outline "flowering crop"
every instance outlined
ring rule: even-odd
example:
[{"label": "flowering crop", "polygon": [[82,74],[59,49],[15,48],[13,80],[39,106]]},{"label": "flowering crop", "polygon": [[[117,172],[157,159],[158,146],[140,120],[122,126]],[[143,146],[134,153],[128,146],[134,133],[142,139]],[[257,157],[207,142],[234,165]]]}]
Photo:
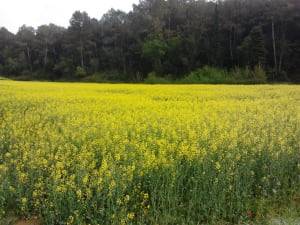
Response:
[{"label": "flowering crop", "polygon": [[279,85],[275,86],[266,85],[262,86],[159,85],[155,86],[139,85],[79,84],[0,81],[0,219],[11,213],[26,217],[34,215],[38,216],[47,224],[187,224],[214,223],[221,221],[236,223],[258,213],[263,208],[261,204],[270,200],[280,200],[299,195],[300,179],[300,103],[300,86]]}]

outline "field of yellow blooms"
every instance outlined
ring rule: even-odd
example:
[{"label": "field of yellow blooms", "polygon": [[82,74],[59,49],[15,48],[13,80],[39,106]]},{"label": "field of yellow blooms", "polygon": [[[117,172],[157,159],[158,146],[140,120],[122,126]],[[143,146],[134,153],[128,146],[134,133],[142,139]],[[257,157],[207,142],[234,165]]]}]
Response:
[{"label": "field of yellow blooms", "polygon": [[292,85],[232,86],[222,85],[168,85],[90,84],[3,81],[0,85],[0,219],[12,215],[23,217],[37,216],[46,225],[73,224],[81,225],[94,224],[152,224],[236,224],[242,221],[249,221],[264,214],[266,205],[300,199],[300,86]]}]

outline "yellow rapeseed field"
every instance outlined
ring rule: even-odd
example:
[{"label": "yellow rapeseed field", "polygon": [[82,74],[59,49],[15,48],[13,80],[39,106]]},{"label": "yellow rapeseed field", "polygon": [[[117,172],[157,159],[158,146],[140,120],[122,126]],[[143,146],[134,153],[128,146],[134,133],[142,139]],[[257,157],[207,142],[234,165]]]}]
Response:
[{"label": "yellow rapeseed field", "polygon": [[22,217],[37,216],[46,224],[194,224],[228,222],[235,224],[241,221],[247,221],[264,213],[264,207],[269,203],[299,198],[300,174],[300,86],[290,85],[236,86],[232,85],[163,85],[93,84],[31,82],[20,82],[1,80],[0,86],[0,220],[12,214]]}]

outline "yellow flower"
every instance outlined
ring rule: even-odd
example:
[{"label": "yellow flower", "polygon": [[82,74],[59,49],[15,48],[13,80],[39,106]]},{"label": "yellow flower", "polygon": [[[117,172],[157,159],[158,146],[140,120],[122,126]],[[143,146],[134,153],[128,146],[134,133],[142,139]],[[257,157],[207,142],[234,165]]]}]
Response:
[{"label": "yellow flower", "polygon": [[219,172],[221,168],[221,166],[219,162],[216,162],[215,167]]},{"label": "yellow flower", "polygon": [[126,220],[125,219],[121,219],[121,225],[125,225],[126,224]]},{"label": "yellow flower", "polygon": [[68,225],[72,225],[74,220],[74,217],[73,216],[69,216],[68,220],[66,224]]},{"label": "yellow flower", "polygon": [[25,173],[20,173],[19,178],[20,182],[25,182],[27,179],[27,174]]},{"label": "yellow flower", "polygon": [[9,191],[14,192],[17,190],[12,186],[9,186]]},{"label": "yellow flower", "polygon": [[117,205],[122,205],[122,200],[118,198],[117,201]]},{"label": "yellow flower", "polygon": [[6,152],[5,155],[6,159],[7,158],[11,157],[11,153],[10,152]]},{"label": "yellow flower", "polygon": [[130,220],[134,219],[135,215],[132,211],[131,213],[129,213],[127,214],[127,218]]},{"label": "yellow flower", "polygon": [[83,179],[83,185],[86,185],[88,182],[89,177],[90,176],[86,175],[85,176]]},{"label": "yellow flower", "polygon": [[129,195],[125,195],[124,200],[125,202],[129,202],[130,200],[130,196]]},{"label": "yellow flower", "polygon": [[112,190],[116,185],[116,183],[113,179],[110,184],[109,189]]},{"label": "yellow flower", "polygon": [[149,194],[148,193],[144,193],[143,196],[144,201],[145,200],[149,199]]},{"label": "yellow flower", "polygon": [[82,196],[82,192],[79,188],[77,191],[76,189],[76,194],[78,198],[81,198]]},{"label": "yellow flower", "polygon": [[22,199],[21,197],[21,202],[24,206],[27,202],[27,198],[23,197]]},{"label": "yellow flower", "polygon": [[32,194],[33,198],[35,198],[39,196],[39,191],[38,190],[34,190]]}]

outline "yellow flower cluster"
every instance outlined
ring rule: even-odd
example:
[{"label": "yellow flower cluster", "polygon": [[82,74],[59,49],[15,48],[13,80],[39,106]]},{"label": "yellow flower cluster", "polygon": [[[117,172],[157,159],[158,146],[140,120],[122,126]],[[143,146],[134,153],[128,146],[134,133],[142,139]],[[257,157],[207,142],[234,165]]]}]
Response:
[{"label": "yellow flower cluster", "polygon": [[[235,215],[240,219],[243,212],[229,207],[235,207],[230,201],[242,201],[239,205],[248,204],[245,196],[272,194],[272,185],[280,181],[283,189],[289,172],[300,173],[300,157],[298,153],[300,144],[300,107],[299,103],[300,87],[283,85],[273,86],[267,85],[261,86],[157,85],[153,86],[122,84],[115,85],[103,84],[87,84],[23,82],[0,81],[0,186],[0,211],[19,210],[19,213],[42,215],[46,224],[131,224],[137,222],[148,224],[183,224],[188,221],[177,222],[170,219],[184,211],[183,216],[199,221],[209,218],[213,207],[224,207],[217,212],[227,218],[226,210],[235,210]],[[219,202],[215,205],[214,198]]]}]

